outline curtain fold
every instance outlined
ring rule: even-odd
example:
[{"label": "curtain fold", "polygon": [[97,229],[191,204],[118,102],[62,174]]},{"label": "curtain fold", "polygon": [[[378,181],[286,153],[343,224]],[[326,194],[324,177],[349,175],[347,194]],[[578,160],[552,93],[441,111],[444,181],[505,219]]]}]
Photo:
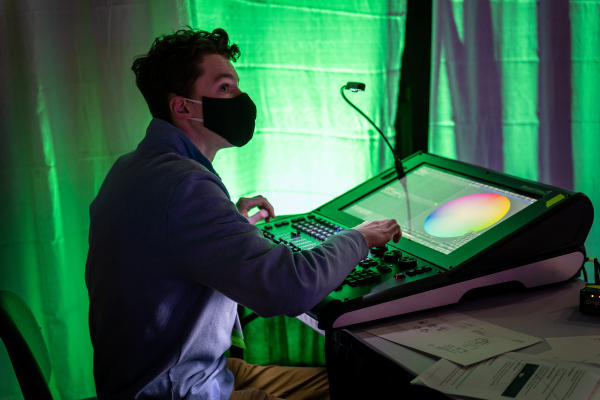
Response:
[{"label": "curtain fold", "polygon": [[[134,56],[147,52],[154,38],[187,25],[202,29],[224,28],[242,49],[242,57],[234,65],[240,74],[242,90],[247,91],[259,107],[255,138],[245,148],[224,150],[218,154],[214,164],[234,198],[262,193],[272,202],[278,214],[307,212],[390,166],[392,161],[377,133],[343,102],[338,92],[341,85],[351,80],[366,82],[368,91],[351,97],[393,140],[405,16],[405,1],[363,0],[197,1],[175,0],[156,1],[104,0],[73,2],[61,0],[4,0],[0,2],[0,225],[0,289],[10,290],[22,297],[34,312],[49,348],[53,367],[51,386],[55,399],[85,398],[95,394],[92,372],[92,351],[87,324],[88,303],[84,277],[89,222],[88,208],[111,165],[121,155],[133,150],[143,137],[151,117],[130,70]],[[247,327],[248,362],[291,364],[324,364],[322,338],[295,319],[281,317],[255,321]],[[22,398],[4,346],[0,345],[0,398]]]},{"label": "curtain fold", "polygon": [[[511,1],[469,0],[437,0],[434,4],[434,27],[432,49],[432,80],[429,143],[429,152],[586,194],[596,207],[600,206],[600,189],[595,152],[600,146],[600,103],[597,99],[597,89],[600,85],[600,0]],[[588,255],[595,258],[600,255],[600,224],[595,222],[586,243]]]}]

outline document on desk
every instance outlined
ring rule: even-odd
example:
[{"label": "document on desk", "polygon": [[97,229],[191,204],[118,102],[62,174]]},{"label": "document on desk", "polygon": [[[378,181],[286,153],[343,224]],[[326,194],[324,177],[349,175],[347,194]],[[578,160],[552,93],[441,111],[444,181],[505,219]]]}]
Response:
[{"label": "document on desk", "polygon": [[434,316],[391,326],[376,328],[366,331],[372,334],[393,342],[443,358],[462,365],[469,365],[495,356],[540,342],[541,339],[523,334],[457,313],[453,313],[442,316]]},{"label": "document on desk", "polygon": [[600,368],[596,366],[562,361],[554,361],[545,359],[538,355],[533,355],[517,353],[509,353],[469,366],[461,366],[444,359],[440,360],[410,383],[425,385],[447,394],[466,396],[489,400],[506,400],[510,398],[521,400],[555,400],[588,399],[595,389],[600,377]]},{"label": "document on desk", "polygon": [[545,339],[552,349],[539,355],[546,358],[585,363],[600,364],[600,334],[593,336],[585,336],[565,337],[547,338]]}]

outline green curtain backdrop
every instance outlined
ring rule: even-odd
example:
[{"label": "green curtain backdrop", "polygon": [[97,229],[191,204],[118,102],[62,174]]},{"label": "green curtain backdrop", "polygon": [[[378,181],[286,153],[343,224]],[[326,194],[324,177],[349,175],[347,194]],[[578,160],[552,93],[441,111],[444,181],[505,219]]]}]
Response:
[{"label": "green curtain backdrop", "polygon": [[[84,398],[95,394],[92,372],[92,351],[87,324],[88,299],[84,281],[84,268],[87,251],[88,207],[115,158],[136,148],[151,117],[130,70],[133,57],[147,51],[154,38],[188,24],[199,29],[225,28],[242,50],[242,58],[235,64],[241,79],[240,85],[255,101],[259,110],[255,139],[243,149],[228,149],[217,155],[215,166],[233,197],[263,194],[274,204],[277,214],[307,212],[391,165],[391,158],[374,130],[343,102],[338,93],[340,86],[350,80],[366,82],[367,91],[351,97],[393,139],[405,15],[405,1],[379,0],[308,0],[132,1],[0,0],[0,289],[15,291],[33,309],[49,348],[53,366],[51,385],[55,399]],[[296,320],[282,317],[255,321],[246,329],[249,362],[289,364],[323,364],[323,339]],[[0,344],[0,399],[22,398],[4,346]]]},{"label": "green curtain backdrop", "polygon": [[[600,181],[596,154],[600,146],[600,102],[597,97],[600,86],[600,0],[563,0],[541,1],[437,0],[434,4],[432,56],[432,80],[429,143],[430,152],[533,180],[584,193],[589,196],[596,208],[600,210]],[[585,245],[589,256],[600,257],[600,223],[597,219]],[[588,276],[593,279],[591,264],[587,264]]]}]

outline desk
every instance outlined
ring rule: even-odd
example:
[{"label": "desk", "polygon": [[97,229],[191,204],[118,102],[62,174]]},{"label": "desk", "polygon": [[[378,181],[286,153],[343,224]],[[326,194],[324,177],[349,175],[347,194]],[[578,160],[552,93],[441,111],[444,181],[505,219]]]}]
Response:
[{"label": "desk", "polygon": [[[424,318],[432,314],[462,313],[478,319],[539,338],[570,336],[600,335],[600,316],[584,315],[579,312],[579,292],[586,284],[579,280],[574,279],[567,282],[515,292],[477,298],[433,310],[429,310],[374,323],[363,324],[347,329],[326,332],[326,357],[330,380],[332,398],[390,398],[389,393],[398,393],[397,398],[445,398],[436,392],[432,393],[426,388],[410,386],[409,382],[436,362],[439,358],[401,346],[367,333],[366,330],[376,327],[396,324],[405,320]],[[532,354],[539,354],[551,348],[543,341],[520,351]]]}]

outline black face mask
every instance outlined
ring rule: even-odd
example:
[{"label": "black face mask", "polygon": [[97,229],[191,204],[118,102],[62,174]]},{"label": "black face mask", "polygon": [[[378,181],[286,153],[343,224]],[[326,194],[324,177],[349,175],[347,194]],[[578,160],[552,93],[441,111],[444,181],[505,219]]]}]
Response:
[{"label": "black face mask", "polygon": [[186,100],[196,103],[203,104],[203,109],[204,119],[194,118],[188,118],[197,121],[204,122],[204,126],[214,132],[221,136],[234,146],[241,147],[248,143],[252,139],[255,126],[256,113],[257,113],[255,104],[246,93],[244,93],[232,98],[219,98],[203,97],[201,101],[186,98]]}]

